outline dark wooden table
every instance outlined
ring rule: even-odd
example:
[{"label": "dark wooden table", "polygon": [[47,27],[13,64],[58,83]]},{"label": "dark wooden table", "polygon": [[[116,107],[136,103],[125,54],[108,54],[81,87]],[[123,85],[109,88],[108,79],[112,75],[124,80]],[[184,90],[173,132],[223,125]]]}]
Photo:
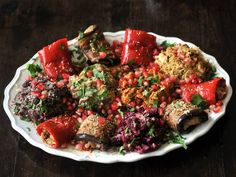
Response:
[{"label": "dark wooden table", "polygon": [[[205,0],[198,1],[190,0],[137,0],[127,1],[116,0],[112,1],[106,0],[76,0],[72,1],[62,0],[47,1],[31,0],[16,0],[12,1],[0,0],[0,75],[1,103],[3,99],[3,90],[13,77],[16,69],[24,63],[45,45],[65,36],[71,39],[75,37],[78,31],[95,22],[106,31],[117,31],[129,27],[141,29],[168,36],[176,36],[184,40],[193,42],[203,50],[215,56],[231,77],[231,84],[235,88],[236,74],[236,24],[236,4],[234,0],[209,1]],[[77,162],[69,159],[53,156],[31,145],[20,135],[12,129],[9,119],[1,106],[0,137],[0,177],[35,177],[90,176],[123,176],[141,176],[148,177],[153,176],[178,177],[231,177],[236,176],[236,99],[234,94],[224,117],[204,136],[200,138],[189,146],[188,150],[179,149],[160,157],[151,158],[133,163],[117,163],[108,165],[88,162]]]}]

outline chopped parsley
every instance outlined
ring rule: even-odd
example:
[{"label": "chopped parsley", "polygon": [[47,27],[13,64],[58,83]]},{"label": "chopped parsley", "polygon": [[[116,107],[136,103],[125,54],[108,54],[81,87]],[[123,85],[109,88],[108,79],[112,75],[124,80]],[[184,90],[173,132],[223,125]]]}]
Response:
[{"label": "chopped parsley", "polygon": [[126,152],[123,146],[122,145],[119,149],[119,153],[123,155],[125,155]]},{"label": "chopped parsley", "polygon": [[84,37],[84,33],[81,31],[79,31],[79,37],[78,35],[79,39],[79,40],[83,38]]},{"label": "chopped parsley", "polygon": [[153,103],[153,107],[158,108],[159,105],[158,100],[154,100]]},{"label": "chopped parsley", "polygon": [[60,46],[61,50],[64,50],[65,48],[65,47],[62,43]]},{"label": "chopped parsley", "polygon": [[175,132],[171,132],[167,135],[168,137],[168,142],[171,143],[175,144],[179,144],[185,149],[187,149],[187,145],[185,143],[185,139],[187,138],[185,138],[179,134]]},{"label": "chopped parsley", "polygon": [[168,47],[172,47],[175,46],[175,43],[171,43],[167,41],[163,41],[160,45],[161,46],[165,49]]},{"label": "chopped parsley", "polygon": [[118,110],[118,111],[123,119],[124,116],[124,112],[119,109]]},{"label": "chopped parsley", "polygon": [[155,137],[155,127],[152,125],[148,132],[148,136],[149,135],[153,137]]},{"label": "chopped parsley", "polygon": [[141,86],[142,86],[143,78],[143,76],[139,77],[138,81],[138,85]]},{"label": "chopped parsley", "polygon": [[32,77],[36,77],[38,74],[42,72],[42,68],[37,64],[28,64],[27,67],[27,69],[30,73]]},{"label": "chopped parsley", "polygon": [[207,103],[202,96],[198,94],[194,94],[194,96],[193,94],[191,98],[191,102],[194,106],[195,105],[203,109],[206,108],[207,104]]}]

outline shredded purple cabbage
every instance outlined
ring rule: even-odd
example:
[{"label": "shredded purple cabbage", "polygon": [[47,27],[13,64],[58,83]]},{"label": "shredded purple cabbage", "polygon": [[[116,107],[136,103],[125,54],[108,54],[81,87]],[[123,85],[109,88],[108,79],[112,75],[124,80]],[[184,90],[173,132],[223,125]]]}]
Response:
[{"label": "shredded purple cabbage", "polygon": [[135,151],[133,152],[143,153],[154,150],[160,147],[161,144],[163,139],[163,136],[165,136],[165,130],[166,130],[165,126],[163,122],[159,117],[157,110],[153,108],[152,110],[140,112],[134,113],[136,112],[130,112],[126,113],[124,117],[116,131],[115,135],[112,139],[114,143],[121,145],[122,150],[127,151],[125,152]]}]

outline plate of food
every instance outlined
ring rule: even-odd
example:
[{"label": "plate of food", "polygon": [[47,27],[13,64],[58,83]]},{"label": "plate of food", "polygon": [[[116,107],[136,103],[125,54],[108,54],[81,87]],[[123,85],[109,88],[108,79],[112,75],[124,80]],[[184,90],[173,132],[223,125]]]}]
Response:
[{"label": "plate of food", "polygon": [[170,151],[182,147],[186,149],[189,144],[209,131],[219,118],[225,114],[227,105],[232,95],[229,76],[213,56],[206,54],[193,44],[174,37],[164,37],[151,32],[146,32],[141,30],[129,29],[117,32],[104,32],[96,25],[91,25],[74,39],[69,41],[65,38],[60,39],[38,51],[29,61],[17,69],[15,76],[6,88],[3,106],[11,122],[12,127],[18,132],[31,144],[51,154],[81,161],[91,161],[103,163],[126,162],[131,162],[150,157],[163,155]]}]

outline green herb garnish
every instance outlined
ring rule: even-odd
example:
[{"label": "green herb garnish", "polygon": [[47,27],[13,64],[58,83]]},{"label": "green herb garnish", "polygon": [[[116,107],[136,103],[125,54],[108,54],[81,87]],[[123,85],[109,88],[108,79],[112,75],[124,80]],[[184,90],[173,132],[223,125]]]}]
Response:
[{"label": "green herb garnish", "polygon": [[64,50],[65,48],[65,47],[62,43],[60,46],[61,50]]},{"label": "green herb garnish", "polygon": [[124,117],[124,112],[119,109],[117,111],[120,113],[122,118]]},{"label": "green herb garnish", "polygon": [[194,94],[194,96],[193,94],[191,98],[191,102],[194,106],[195,105],[203,109],[206,108],[207,104],[207,103],[202,96],[198,94]]},{"label": "green herb garnish", "polygon": [[175,46],[175,43],[171,43],[167,41],[163,41],[160,45],[161,46],[165,49],[168,47],[172,47]]},{"label": "green herb garnish", "polygon": [[32,77],[36,77],[38,74],[39,73],[43,72],[42,71],[41,67],[37,64],[28,64],[27,67],[27,69],[30,73]]},{"label": "green herb garnish", "polygon": [[155,127],[152,125],[148,132],[148,136],[149,135],[153,137],[155,137]]},{"label": "green herb garnish", "polygon": [[153,107],[157,108],[159,105],[158,100],[154,100],[153,103]]},{"label": "green herb garnish", "polygon": [[168,137],[168,142],[171,143],[175,144],[179,144],[185,149],[187,149],[187,145],[185,143],[185,139],[187,138],[185,138],[179,134],[175,132],[171,132],[167,135]]},{"label": "green herb garnish", "polygon": [[141,86],[142,86],[143,78],[143,76],[139,77],[138,81],[138,85]]},{"label": "green herb garnish", "polygon": [[79,31],[79,40],[83,38],[84,37],[84,33],[81,31]]},{"label": "green herb garnish", "polygon": [[122,145],[119,149],[119,153],[123,155],[125,155],[126,152],[123,146]]}]

